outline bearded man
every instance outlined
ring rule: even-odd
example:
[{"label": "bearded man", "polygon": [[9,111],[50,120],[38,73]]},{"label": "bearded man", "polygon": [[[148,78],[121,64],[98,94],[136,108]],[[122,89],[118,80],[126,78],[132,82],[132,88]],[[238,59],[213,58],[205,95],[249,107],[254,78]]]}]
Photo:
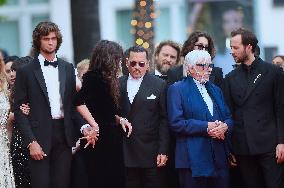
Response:
[{"label": "bearded man", "polygon": [[261,58],[255,56],[255,51],[258,41],[254,33],[245,29],[237,29],[231,33],[231,44],[232,56],[236,62],[241,64],[226,76],[224,88],[225,97],[232,114],[235,124],[232,134],[232,146],[244,183],[242,187],[249,188],[257,187],[276,188],[283,188],[281,172],[282,173],[281,164],[284,160],[284,139],[283,102],[280,96],[283,96],[281,81],[283,84],[283,76],[280,68],[269,63],[264,62]]},{"label": "bearded man", "polygon": [[181,50],[178,44],[172,41],[168,40],[169,41],[164,41],[160,43],[159,44],[156,48],[154,54],[154,60],[156,68],[155,69],[155,75],[165,80],[167,79],[167,74],[168,70],[178,64],[180,57]]}]

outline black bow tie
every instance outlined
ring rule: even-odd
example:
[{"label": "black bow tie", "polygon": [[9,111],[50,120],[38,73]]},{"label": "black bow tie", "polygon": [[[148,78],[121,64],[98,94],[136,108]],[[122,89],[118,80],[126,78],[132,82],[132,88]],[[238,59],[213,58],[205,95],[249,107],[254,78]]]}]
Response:
[{"label": "black bow tie", "polygon": [[167,80],[168,76],[166,75],[158,75],[158,77],[164,80]]},{"label": "black bow tie", "polygon": [[44,62],[44,66],[46,66],[50,65],[56,68],[58,65],[58,61],[50,62],[46,60]]}]

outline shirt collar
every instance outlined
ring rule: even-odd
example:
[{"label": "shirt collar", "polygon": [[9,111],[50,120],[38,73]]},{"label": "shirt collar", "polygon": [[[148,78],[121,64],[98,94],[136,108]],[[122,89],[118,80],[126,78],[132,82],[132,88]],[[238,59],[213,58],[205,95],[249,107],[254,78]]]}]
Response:
[{"label": "shirt collar", "polygon": [[[44,66],[44,61],[46,60],[41,53],[40,55],[39,53],[38,59],[40,63],[41,66]],[[55,55],[54,59],[51,61],[49,62],[53,62],[57,61],[57,55]]]},{"label": "shirt collar", "polygon": [[200,87],[205,87],[205,85],[200,83],[199,81],[194,78],[193,77],[193,81],[197,84],[196,85]]},{"label": "shirt collar", "polygon": [[242,68],[247,71],[251,71],[252,70],[256,68],[254,67],[256,67],[258,63],[256,62],[258,62],[258,58],[256,57],[254,61],[253,61],[251,65],[249,65],[249,66],[243,63],[242,64]]},{"label": "shirt collar", "polygon": [[161,72],[159,72],[156,68],[155,71],[155,75],[158,76],[162,76]]},{"label": "shirt collar", "polygon": [[131,74],[129,72],[128,80],[140,82],[138,81],[142,81],[144,76],[140,77],[142,78],[137,79],[133,78]]}]

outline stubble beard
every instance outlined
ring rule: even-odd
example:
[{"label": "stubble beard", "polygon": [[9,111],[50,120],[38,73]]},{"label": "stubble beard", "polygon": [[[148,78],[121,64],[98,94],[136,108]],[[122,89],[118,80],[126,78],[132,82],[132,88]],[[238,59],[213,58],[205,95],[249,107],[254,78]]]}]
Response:
[{"label": "stubble beard", "polygon": [[50,51],[45,49],[41,49],[42,52],[50,55],[51,54],[53,54],[57,51],[55,50]]},{"label": "stubble beard", "polygon": [[248,56],[245,52],[244,50],[239,58],[238,57],[234,57],[235,62],[238,64],[244,63],[244,62],[248,60]]}]

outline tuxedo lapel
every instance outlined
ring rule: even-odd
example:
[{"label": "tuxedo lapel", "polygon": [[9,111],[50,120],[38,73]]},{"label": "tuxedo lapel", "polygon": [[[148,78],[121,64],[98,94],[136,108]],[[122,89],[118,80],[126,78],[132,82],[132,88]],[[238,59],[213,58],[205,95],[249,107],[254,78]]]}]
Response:
[{"label": "tuxedo lapel", "polygon": [[64,63],[59,60],[58,61],[58,71],[59,77],[60,89],[60,93],[62,101],[63,103],[64,101],[64,96],[66,84],[66,67]]},{"label": "tuxedo lapel", "polygon": [[221,116],[222,120],[225,120],[225,117],[226,115],[223,108],[224,104],[222,100],[221,93],[216,90],[212,85],[213,84],[209,82],[205,84],[207,91],[211,98],[213,102],[214,105],[215,103],[218,107],[218,109],[220,113],[219,115]]},{"label": "tuxedo lapel", "polygon": [[186,80],[188,84],[187,85],[188,87],[186,89],[186,96],[191,98],[187,100],[190,101],[191,101],[195,104],[198,104],[198,108],[204,112],[206,112],[207,119],[208,118],[212,117],[211,116],[208,108],[206,103],[203,98],[197,86],[192,77],[188,76],[190,77],[185,78],[188,80]]},{"label": "tuxedo lapel", "polygon": [[37,80],[44,94],[49,105],[50,106],[47,90],[46,84],[44,78],[41,67],[40,66],[40,61],[39,63],[38,59],[35,59],[33,63],[34,63],[34,73]]},{"label": "tuxedo lapel", "polygon": [[128,116],[130,111],[131,105],[128,97],[127,88],[127,83],[128,77],[126,76],[124,76],[121,81],[121,95],[122,105],[126,108],[124,108],[127,115],[128,118]]},{"label": "tuxedo lapel", "polygon": [[147,91],[148,87],[149,87],[148,82],[148,76],[149,76],[147,72],[144,76],[138,91],[135,97],[134,98],[133,102],[132,102],[129,116],[133,116],[139,107],[140,101],[140,99],[144,97],[146,98],[145,91]]},{"label": "tuxedo lapel", "polygon": [[238,88],[234,94],[235,94],[236,96],[237,94],[240,99],[244,99],[244,98],[246,94],[247,89],[248,85],[247,87],[247,82],[245,76],[246,75],[240,75],[243,74],[243,71],[241,71],[241,67],[238,67],[238,73],[235,74],[233,78],[232,76],[232,82],[234,86],[234,87]]},{"label": "tuxedo lapel", "polygon": [[262,67],[261,68],[256,70],[253,75],[253,81],[252,79],[248,86],[246,93],[243,99],[243,102],[246,101],[246,100],[249,96],[251,93],[255,88],[263,79],[265,75],[267,72],[267,70],[263,70]]},{"label": "tuxedo lapel", "polygon": [[177,80],[180,80],[184,78],[183,71],[183,65],[180,65],[177,70],[176,74],[177,76]]}]

